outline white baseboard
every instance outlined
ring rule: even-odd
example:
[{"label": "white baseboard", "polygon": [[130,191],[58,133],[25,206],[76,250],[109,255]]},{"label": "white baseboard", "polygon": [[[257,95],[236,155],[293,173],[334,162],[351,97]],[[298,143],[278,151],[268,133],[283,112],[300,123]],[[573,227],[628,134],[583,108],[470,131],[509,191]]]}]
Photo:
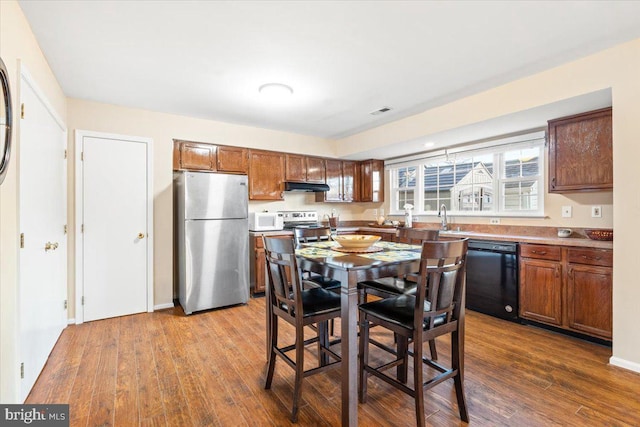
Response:
[{"label": "white baseboard", "polygon": [[609,361],[610,364],[619,367],[640,373],[640,363],[632,362],[627,360],[612,356]]},{"label": "white baseboard", "polygon": [[75,318],[69,318],[67,323],[68,325],[72,325],[76,324]]},{"label": "white baseboard", "polygon": [[161,310],[170,308],[174,308],[174,303],[173,302],[169,303],[159,304],[154,306],[154,310]]}]

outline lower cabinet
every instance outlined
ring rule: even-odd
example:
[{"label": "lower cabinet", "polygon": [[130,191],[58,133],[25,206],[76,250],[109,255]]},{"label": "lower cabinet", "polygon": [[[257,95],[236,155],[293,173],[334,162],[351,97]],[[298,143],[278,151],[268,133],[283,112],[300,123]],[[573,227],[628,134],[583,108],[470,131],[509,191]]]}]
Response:
[{"label": "lower cabinet", "polygon": [[560,263],[552,261],[532,259],[522,259],[520,266],[520,316],[525,318],[542,322],[558,326],[562,326],[562,268]]},{"label": "lower cabinet", "polygon": [[544,245],[522,244],[520,248],[521,252],[520,267],[520,317],[608,340],[612,339],[612,250],[602,249],[566,247]]},{"label": "lower cabinet", "polygon": [[[263,294],[266,290],[266,286],[268,279],[268,274],[266,270],[265,252],[262,238],[262,234],[254,233],[250,233],[250,285],[252,295]],[[278,235],[269,234],[269,237],[288,238],[292,237],[291,233]]]}]

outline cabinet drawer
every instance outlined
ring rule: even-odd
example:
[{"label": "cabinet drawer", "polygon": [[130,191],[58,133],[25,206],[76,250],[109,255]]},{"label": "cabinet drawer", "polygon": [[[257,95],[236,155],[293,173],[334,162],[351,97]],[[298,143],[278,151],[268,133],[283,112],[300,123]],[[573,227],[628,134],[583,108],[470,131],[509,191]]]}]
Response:
[{"label": "cabinet drawer", "polygon": [[553,260],[560,261],[561,257],[561,247],[557,246],[539,245],[534,245],[524,244],[520,246],[520,251],[521,257],[539,259]]},{"label": "cabinet drawer", "polygon": [[575,248],[569,248],[567,251],[567,261],[570,263],[574,263],[590,265],[603,266],[611,267],[613,256],[612,251],[606,250]]}]

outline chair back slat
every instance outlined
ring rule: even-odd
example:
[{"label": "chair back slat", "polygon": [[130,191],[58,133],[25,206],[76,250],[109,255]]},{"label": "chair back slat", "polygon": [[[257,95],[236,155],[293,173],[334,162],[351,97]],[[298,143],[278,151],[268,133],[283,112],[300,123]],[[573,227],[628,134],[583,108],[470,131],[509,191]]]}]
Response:
[{"label": "chair back slat", "polygon": [[330,240],[331,232],[330,227],[315,227],[311,228],[294,228],[294,234],[295,244],[299,245],[302,243],[306,243],[322,241],[326,241]]},{"label": "chair back slat", "polygon": [[420,270],[414,316],[416,328],[421,328],[424,323],[428,329],[434,328],[437,320],[438,325],[455,321],[459,318],[464,309],[464,290],[466,278],[466,257],[468,246],[468,239],[447,241],[424,241],[422,247]]},{"label": "chair back slat", "polygon": [[439,230],[435,229],[406,228],[405,228],[399,228],[396,235],[396,242],[403,243],[421,245],[423,241],[433,241],[439,239]]},{"label": "chair back slat", "polygon": [[291,315],[302,312],[302,303],[300,293],[302,289],[300,277],[300,272],[295,255],[295,247],[293,239],[287,239],[271,237],[263,237],[267,267],[269,281],[268,281],[271,304],[282,310],[286,310]]}]

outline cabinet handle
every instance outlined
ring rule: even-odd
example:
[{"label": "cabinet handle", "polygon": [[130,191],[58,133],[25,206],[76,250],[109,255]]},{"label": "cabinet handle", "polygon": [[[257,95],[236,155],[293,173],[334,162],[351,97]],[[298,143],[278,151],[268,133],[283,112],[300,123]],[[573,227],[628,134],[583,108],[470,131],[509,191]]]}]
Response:
[{"label": "cabinet handle", "polygon": [[555,177],[551,179],[551,187],[554,188],[555,188],[556,179]]},{"label": "cabinet handle", "polygon": [[540,251],[532,250],[531,252],[534,254],[544,255],[548,252],[544,251]]},{"label": "cabinet handle", "polygon": [[584,255],[582,255],[582,258],[586,260],[593,260],[598,261],[602,259],[600,256],[592,257]]}]

